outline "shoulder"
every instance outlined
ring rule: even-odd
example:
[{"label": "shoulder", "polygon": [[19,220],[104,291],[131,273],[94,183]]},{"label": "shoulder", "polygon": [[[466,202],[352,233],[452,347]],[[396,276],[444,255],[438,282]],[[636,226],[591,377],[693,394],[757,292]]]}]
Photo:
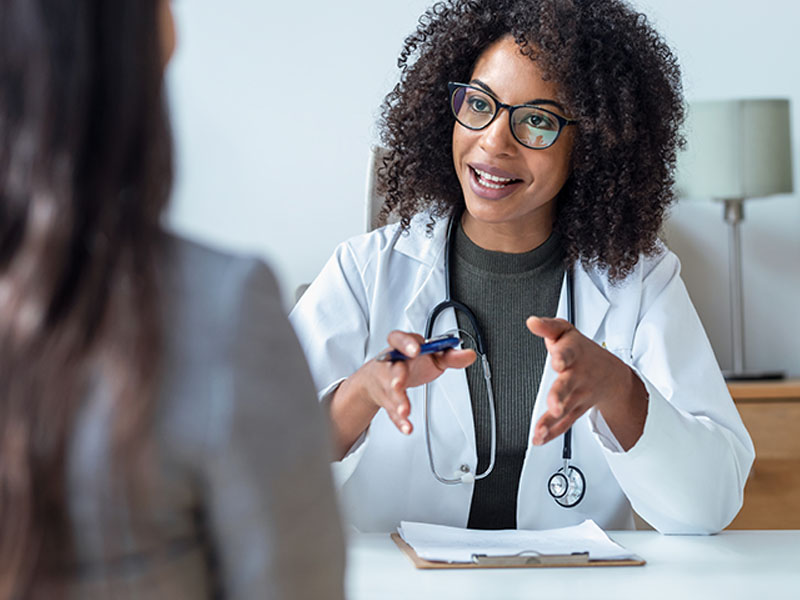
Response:
[{"label": "shoulder", "polygon": [[232,373],[247,356],[241,349],[248,345],[255,354],[261,352],[259,347],[270,344],[270,338],[283,338],[289,336],[288,325],[277,282],[269,267],[261,259],[233,254],[170,235],[164,250],[160,281],[162,308],[164,394],[171,405],[181,407],[184,398],[195,408],[218,393],[227,394],[222,388],[230,386]]},{"label": "shoulder", "polygon": [[630,274],[623,281],[613,282],[609,279],[605,270],[593,267],[584,270],[586,274],[608,299],[633,293],[638,294],[662,288],[670,281],[680,275],[680,262],[678,258],[663,242],[659,241],[655,253],[648,255],[642,254]]},{"label": "shoulder", "polygon": [[255,257],[238,255],[215,249],[199,243],[175,236],[169,236],[166,243],[161,280],[161,285],[167,318],[167,329],[184,323],[194,333],[230,328],[231,317],[237,315],[248,296],[255,294],[261,297],[263,310],[282,312],[278,284],[270,268],[261,260]]},{"label": "shoulder", "polygon": [[194,303],[202,298],[223,308],[226,300],[230,300],[233,293],[248,284],[256,283],[278,296],[278,285],[270,268],[260,258],[235,254],[213,248],[200,243],[172,235],[167,238],[163,284],[173,291],[181,292],[184,296],[188,294]]},{"label": "shoulder", "polygon": [[313,398],[309,375],[297,340],[289,323],[276,280],[270,268],[260,259],[228,253],[172,236],[166,247],[162,284],[164,314],[163,345],[162,407],[166,430],[173,440],[189,442],[187,447],[225,443],[242,414],[250,415],[254,424],[285,398],[305,394]]},{"label": "shoulder", "polygon": [[415,260],[427,263],[432,261],[443,247],[446,236],[448,218],[433,218],[427,213],[420,213],[415,216],[407,229],[403,230],[397,222],[351,238],[340,244],[335,253],[339,254],[348,253],[358,260],[363,263],[389,253],[397,253]]}]

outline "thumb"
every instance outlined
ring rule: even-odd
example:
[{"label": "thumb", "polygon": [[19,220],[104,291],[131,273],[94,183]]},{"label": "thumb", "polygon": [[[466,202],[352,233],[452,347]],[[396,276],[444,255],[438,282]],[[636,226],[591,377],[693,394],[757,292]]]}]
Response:
[{"label": "thumb", "polygon": [[527,319],[526,324],[529,330],[534,334],[547,340],[556,341],[565,333],[574,327],[569,322],[563,319],[537,317],[532,316]]}]

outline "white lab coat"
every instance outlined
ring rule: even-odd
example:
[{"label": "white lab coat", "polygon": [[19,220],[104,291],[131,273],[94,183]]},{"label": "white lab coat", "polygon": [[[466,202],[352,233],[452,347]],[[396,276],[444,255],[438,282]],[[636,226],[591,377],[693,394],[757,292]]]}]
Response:
[{"label": "white lab coat", "polygon": [[[590,410],[573,425],[573,462],[586,476],[586,494],[577,508],[562,508],[548,495],[547,480],[561,465],[562,437],[543,446],[527,448],[518,489],[517,527],[539,529],[571,525],[590,517],[605,529],[633,528],[632,508],[655,528],[663,533],[712,533],[725,528],[741,507],[744,486],[754,457],[754,448],[729,394],[708,341],[679,274],[679,259],[665,248],[657,257],[642,259],[624,283],[612,286],[600,271],[574,268],[575,324],[584,335],[604,345],[636,371],[649,393],[648,413],[643,434],[634,447],[624,453],[597,409]],[[341,382],[387,346],[386,337],[394,329],[423,333],[428,313],[445,295],[443,254],[447,220],[438,221],[431,237],[426,234],[426,215],[415,218],[407,235],[394,224],[342,243],[289,316],[306,353],[321,401],[325,401]],[[398,432],[383,410],[378,412],[367,430],[334,469],[346,520],[361,531],[393,531],[402,519],[464,527],[467,523],[474,484],[444,485],[435,480],[428,465],[422,409],[422,387],[409,390],[413,433],[407,437]],[[464,370],[448,370],[430,386],[432,444],[438,472],[455,477],[465,464],[475,473],[477,456],[469,390]],[[546,407],[546,395],[555,378],[548,356],[530,423],[531,431]],[[455,313],[448,309],[438,319],[434,334],[456,328]],[[566,300],[563,286],[556,316],[566,318]]]}]

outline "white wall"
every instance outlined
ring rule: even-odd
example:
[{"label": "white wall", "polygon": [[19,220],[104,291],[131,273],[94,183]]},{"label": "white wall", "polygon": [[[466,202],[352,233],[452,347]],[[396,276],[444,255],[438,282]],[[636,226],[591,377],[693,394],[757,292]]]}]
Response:
[{"label": "white wall", "polygon": [[[380,102],[396,78],[395,60],[404,38],[413,28],[428,0],[353,0],[337,3],[316,0],[295,3],[258,0],[189,0],[174,3],[179,29],[179,49],[168,75],[177,145],[178,175],[170,221],[177,230],[219,246],[255,252],[267,258],[276,269],[288,300],[297,284],[312,280],[338,242],[363,230],[363,185],[369,144],[375,139],[374,124]],[[763,0],[756,5],[740,0],[639,0],[634,4],[649,15],[677,52],[684,69],[688,99],[771,96],[792,98],[796,194],[747,203],[742,234],[744,261],[747,367],[754,369],[781,369],[800,376],[800,75],[796,61],[800,53],[800,4],[790,0]],[[683,260],[685,279],[723,367],[730,366],[726,227],[719,206],[709,203],[678,204],[666,229],[667,241]]]}]

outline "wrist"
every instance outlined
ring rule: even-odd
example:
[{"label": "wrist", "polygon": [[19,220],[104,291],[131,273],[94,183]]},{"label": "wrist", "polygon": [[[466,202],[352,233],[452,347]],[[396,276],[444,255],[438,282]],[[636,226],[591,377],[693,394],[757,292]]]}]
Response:
[{"label": "wrist", "polygon": [[370,373],[366,372],[370,369],[371,364],[367,363],[342,382],[337,391],[337,395],[341,393],[341,398],[338,399],[341,403],[343,407],[346,406],[346,411],[351,414],[369,414],[370,418],[378,411],[379,407],[372,398],[368,385],[371,380]]}]

